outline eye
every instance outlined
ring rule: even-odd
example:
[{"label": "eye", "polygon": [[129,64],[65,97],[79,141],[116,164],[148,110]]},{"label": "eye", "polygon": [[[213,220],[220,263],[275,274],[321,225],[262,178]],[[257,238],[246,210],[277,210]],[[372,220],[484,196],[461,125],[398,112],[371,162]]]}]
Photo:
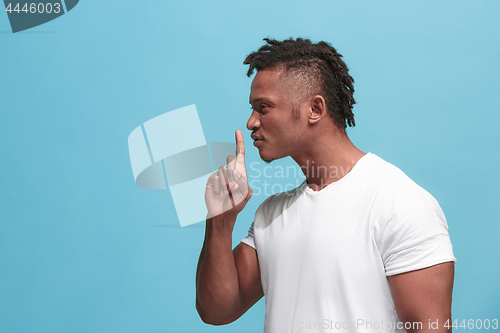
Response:
[{"label": "eye", "polygon": [[269,105],[265,104],[260,104],[259,106],[255,108],[252,106],[250,106],[250,109],[253,111],[254,110],[260,113],[263,113],[263,109],[269,108]]},{"label": "eye", "polygon": [[268,112],[267,109],[271,107],[270,106],[266,104],[261,104],[259,105],[259,109],[258,111],[262,114],[264,114]]}]

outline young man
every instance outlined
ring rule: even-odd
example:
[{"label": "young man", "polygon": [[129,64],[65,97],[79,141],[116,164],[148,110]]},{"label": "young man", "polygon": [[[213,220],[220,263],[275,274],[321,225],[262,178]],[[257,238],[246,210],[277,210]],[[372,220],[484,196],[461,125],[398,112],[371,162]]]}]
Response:
[{"label": "young man", "polygon": [[336,50],[325,42],[315,44],[303,39],[278,41],[266,39],[267,44],[248,56],[244,63],[250,65],[248,76],[257,71],[251,87],[250,100],[253,110],[247,125],[261,158],[267,162],[290,155],[301,167],[306,178],[303,184],[292,191],[274,195],[266,199],[258,209],[248,235],[232,250],[232,231],[238,214],[253,194],[247,183],[242,132],[236,131],[237,154],[229,157],[227,167],[221,168],[209,178],[205,195],[208,211],[205,238],[197,270],[197,293],[196,306],[202,321],[215,325],[227,324],[237,319],[265,295],[266,311],[264,332],[331,332],[338,329],[347,332],[369,331],[382,332],[444,332],[448,330],[444,325],[451,317],[451,303],[455,261],[444,215],[437,201],[396,167],[373,154],[361,152],[347,137],[345,127],[355,125],[353,114],[353,80]]}]

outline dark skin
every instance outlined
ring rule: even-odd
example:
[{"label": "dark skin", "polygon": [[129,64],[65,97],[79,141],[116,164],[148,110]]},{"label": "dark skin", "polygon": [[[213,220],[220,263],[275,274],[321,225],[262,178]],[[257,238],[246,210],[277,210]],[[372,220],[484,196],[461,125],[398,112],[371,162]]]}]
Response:
[{"label": "dark skin", "polygon": [[227,167],[222,167],[209,178],[205,195],[205,199],[208,209],[205,238],[198,265],[196,277],[197,289],[196,307],[201,318],[206,324],[221,325],[229,323],[237,319],[259,300],[264,294],[261,286],[259,265],[256,252],[253,248],[241,243],[232,250],[232,233],[236,217],[251,197],[252,192],[248,185],[247,175],[244,160],[245,153],[242,133],[237,130],[236,135],[237,150],[236,159],[229,155]]},{"label": "dark skin", "polygon": [[[324,98],[320,95],[310,97],[293,106],[287,93],[287,83],[281,79],[282,68],[258,71],[252,83],[250,103],[254,109],[246,126],[252,133],[252,137],[262,159],[269,161],[290,156],[301,166],[305,166],[306,179],[311,189],[317,191],[345,176],[365,153],[355,147],[346,134],[337,127],[329,116]],[[237,150],[236,157],[228,156],[228,166],[220,169],[209,178],[205,196],[209,213],[207,220],[205,239],[201,253],[196,276],[197,284],[196,306],[201,319],[206,323],[217,325],[227,324],[239,318],[263,296],[257,252],[251,246],[241,243],[232,250],[232,232],[237,215],[242,211],[253,192],[249,189],[244,159],[243,135],[237,130],[236,135]],[[451,316],[451,303],[454,273],[454,262],[447,262],[434,266],[388,277],[398,318],[403,322],[423,322],[423,328],[420,332],[447,332],[443,325]],[[311,177],[312,173],[307,170],[313,160],[315,166],[334,166],[341,170],[339,174],[315,174]],[[432,322],[439,320],[439,329],[428,329],[429,318]],[[293,107],[298,111],[298,115],[292,116]],[[406,332],[417,332],[410,329]]]},{"label": "dark skin", "polygon": [[[451,332],[451,328],[449,329],[443,326],[449,318],[448,324],[451,325],[451,310],[452,292],[454,276],[454,262],[447,262],[423,269],[395,275],[388,277],[395,306],[400,321],[405,322],[421,322],[423,325],[422,330],[405,329],[408,333],[415,332]],[[438,329],[428,329],[429,318],[431,323],[438,321],[439,325]]]}]

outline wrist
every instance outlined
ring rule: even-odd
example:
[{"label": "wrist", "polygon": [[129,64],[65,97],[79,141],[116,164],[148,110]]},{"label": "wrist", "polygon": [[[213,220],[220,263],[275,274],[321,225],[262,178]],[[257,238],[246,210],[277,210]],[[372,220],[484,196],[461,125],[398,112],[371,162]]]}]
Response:
[{"label": "wrist", "polygon": [[232,234],[236,220],[237,215],[231,214],[227,214],[227,212],[222,214],[212,217],[206,219],[206,231],[211,233],[215,233],[222,236],[232,236]]}]

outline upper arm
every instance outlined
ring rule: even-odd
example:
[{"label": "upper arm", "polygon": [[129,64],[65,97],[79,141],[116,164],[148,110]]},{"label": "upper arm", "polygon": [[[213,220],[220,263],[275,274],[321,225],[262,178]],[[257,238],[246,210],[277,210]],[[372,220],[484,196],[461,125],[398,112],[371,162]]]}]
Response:
[{"label": "upper arm", "polygon": [[239,283],[240,300],[238,308],[235,311],[229,322],[232,322],[240,317],[259,300],[264,296],[264,295],[261,283],[260,271],[257,254],[256,250],[250,246],[240,242],[233,250],[233,254],[237,271]]},{"label": "upper arm", "polygon": [[[446,262],[422,269],[395,275],[388,277],[393,298],[397,314],[401,322],[421,322],[423,330],[428,330],[436,333],[449,331],[443,326],[449,318],[451,322],[451,310],[452,292],[454,276],[454,262]],[[429,329],[429,319],[431,323],[438,321],[439,325],[439,329]],[[412,333],[416,330],[405,330]]]}]

